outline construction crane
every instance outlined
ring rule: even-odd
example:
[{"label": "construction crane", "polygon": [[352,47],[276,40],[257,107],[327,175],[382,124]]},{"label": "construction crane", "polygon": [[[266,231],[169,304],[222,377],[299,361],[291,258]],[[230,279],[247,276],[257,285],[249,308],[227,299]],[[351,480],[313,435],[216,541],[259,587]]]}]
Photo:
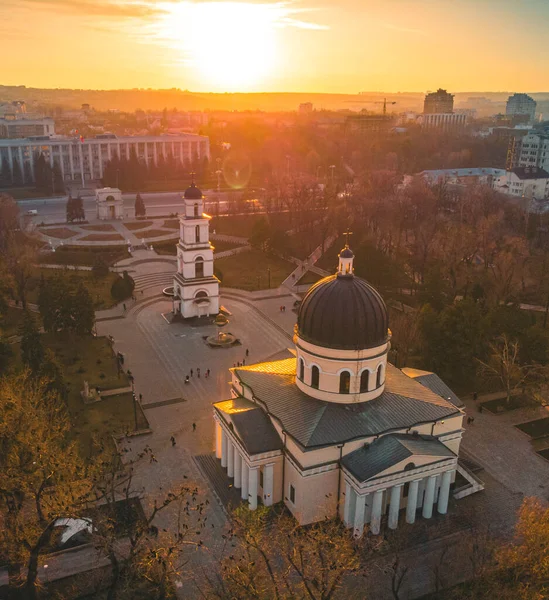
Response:
[{"label": "construction crane", "polygon": [[515,165],[516,158],[517,142],[516,138],[512,135],[509,139],[506,162],[506,171],[510,171]]},{"label": "construction crane", "polygon": [[387,115],[387,104],[392,105],[394,105],[398,102],[394,101],[389,101],[389,103],[385,97],[383,101],[355,101],[349,100],[345,102],[357,104],[383,104],[383,115]]}]

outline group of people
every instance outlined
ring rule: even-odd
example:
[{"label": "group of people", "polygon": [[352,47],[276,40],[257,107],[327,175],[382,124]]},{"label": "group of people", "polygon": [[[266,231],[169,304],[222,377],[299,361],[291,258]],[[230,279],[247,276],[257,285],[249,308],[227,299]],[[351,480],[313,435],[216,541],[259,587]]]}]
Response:
[{"label": "group of people", "polygon": [[286,311],[286,307],[285,305],[281,305],[280,308],[280,312],[284,312]]},{"label": "group of people", "polygon": [[[185,376],[185,382],[186,384],[190,383],[190,378],[194,376],[195,371],[191,368],[190,371],[190,375]],[[201,369],[197,367],[196,372],[197,378],[201,378]],[[210,369],[207,369],[204,375],[205,378],[209,378],[211,373]]]},{"label": "group of people", "polygon": [[235,363],[233,363],[233,367],[238,367],[245,366],[246,364],[246,357],[250,356],[249,355],[249,351],[250,350],[246,349],[245,354],[245,359],[244,357],[242,361],[239,361]]}]

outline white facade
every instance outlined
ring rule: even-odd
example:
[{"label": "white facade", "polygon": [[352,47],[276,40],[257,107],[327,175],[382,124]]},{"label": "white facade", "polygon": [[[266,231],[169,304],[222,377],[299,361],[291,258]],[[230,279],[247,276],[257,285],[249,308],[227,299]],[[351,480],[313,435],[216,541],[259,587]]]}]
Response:
[{"label": "white facade", "polygon": [[425,113],[420,116],[418,120],[422,127],[428,129],[439,129],[443,131],[455,130],[464,128],[467,122],[467,115],[460,113]]},{"label": "white facade", "polygon": [[516,93],[509,97],[506,104],[506,115],[526,115],[529,117],[529,121],[532,122],[535,120],[535,116],[537,104],[533,98],[526,94],[522,93]]},{"label": "white facade", "polygon": [[166,159],[171,155],[180,164],[197,159],[210,158],[209,137],[192,134],[157,136],[144,136],[118,137],[109,133],[92,138],[71,138],[60,136],[40,136],[23,139],[0,140],[0,170],[5,161],[13,174],[14,161],[18,161],[25,178],[25,183],[34,182],[34,157],[42,153],[53,168],[54,162],[58,163],[65,181],[79,181],[83,187],[86,181],[102,179],[105,164],[116,155],[121,159],[127,159],[135,152],[139,160],[143,161],[147,166],[155,164],[161,156]]},{"label": "white facade", "polygon": [[117,188],[104,187],[106,188],[96,189],[95,194],[96,199],[97,217],[100,220],[106,220],[123,219],[123,200],[121,191]]},{"label": "white facade", "polygon": [[6,138],[10,139],[25,138],[33,136],[47,136],[55,134],[55,124],[53,119],[49,118],[31,118],[33,116],[22,114],[0,118],[0,138]]},{"label": "white facade", "polygon": [[536,133],[532,132],[522,138],[518,162],[518,166],[529,167],[539,167],[549,172],[549,134],[545,133]]},{"label": "white facade", "polygon": [[490,168],[460,168],[456,169],[448,169],[426,170],[419,174],[431,184],[443,182],[451,184],[463,184],[468,185],[479,184],[492,186],[494,181],[499,177],[504,176],[506,172],[504,169]]},{"label": "white facade", "polygon": [[508,195],[516,197],[539,200],[547,199],[549,196],[549,173],[537,167],[519,167],[508,172],[494,180],[493,186],[495,190]]},{"label": "white facade", "polygon": [[177,272],[174,277],[174,289],[173,312],[185,318],[190,318],[219,314],[219,281],[214,274],[213,248],[209,240],[209,222],[211,217],[203,213],[204,200],[200,191],[194,184],[185,192],[184,201],[184,212],[179,215],[180,227],[180,239],[177,245]]}]

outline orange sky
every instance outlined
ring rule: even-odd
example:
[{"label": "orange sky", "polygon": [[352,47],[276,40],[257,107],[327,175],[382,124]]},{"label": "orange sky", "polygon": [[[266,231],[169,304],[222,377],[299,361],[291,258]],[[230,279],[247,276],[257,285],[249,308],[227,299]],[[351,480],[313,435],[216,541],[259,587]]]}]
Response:
[{"label": "orange sky", "polygon": [[549,91],[549,45],[546,40],[549,23],[549,0],[307,0],[280,2],[254,1],[249,2],[157,0],[0,0],[0,44],[3,60],[0,84],[44,87],[95,88],[178,88],[198,91],[302,91],[306,92],[421,91],[443,87],[455,91]]}]

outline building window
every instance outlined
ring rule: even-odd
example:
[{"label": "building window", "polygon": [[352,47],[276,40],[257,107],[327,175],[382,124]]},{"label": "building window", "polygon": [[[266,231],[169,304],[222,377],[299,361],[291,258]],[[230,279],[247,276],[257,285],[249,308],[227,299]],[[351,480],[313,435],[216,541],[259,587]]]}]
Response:
[{"label": "building window", "polygon": [[362,372],[360,382],[360,393],[367,392],[369,388],[369,372],[370,371],[366,370]]},{"label": "building window", "polygon": [[319,387],[319,369],[317,366],[313,366],[311,372],[311,387],[318,389]]},{"label": "building window", "polygon": [[340,378],[339,393],[348,394],[350,391],[350,380],[351,376],[350,372],[346,371],[344,371],[340,374]]},{"label": "building window", "polygon": [[377,378],[376,387],[380,387],[382,383],[382,365],[380,365],[377,370]]},{"label": "building window", "polygon": [[195,276],[196,278],[200,278],[204,277],[204,265],[202,257],[198,257],[195,261]]},{"label": "building window", "polygon": [[200,227],[197,225],[195,228],[195,242],[199,243],[200,241]]},{"label": "building window", "polygon": [[304,363],[303,359],[300,359],[300,365],[299,378],[302,382],[304,379]]},{"label": "building window", "polygon": [[198,205],[196,202],[194,205],[194,217],[199,217],[198,209]]},{"label": "building window", "polygon": [[291,484],[290,483],[289,490],[289,498],[291,503],[294,504],[295,504],[295,489],[293,485]]}]

